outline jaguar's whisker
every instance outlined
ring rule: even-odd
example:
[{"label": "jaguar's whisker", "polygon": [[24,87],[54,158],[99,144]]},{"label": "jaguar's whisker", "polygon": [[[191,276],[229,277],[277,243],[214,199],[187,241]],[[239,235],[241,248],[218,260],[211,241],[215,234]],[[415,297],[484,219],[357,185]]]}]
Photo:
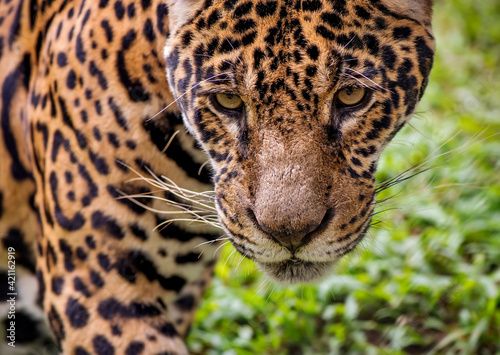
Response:
[{"label": "jaguar's whisker", "polygon": [[254,294],[251,299],[252,300],[261,292],[264,287],[265,286],[270,287],[268,286],[272,283],[267,279],[263,279],[263,280],[259,285],[255,291]]},{"label": "jaguar's whisker", "polygon": [[[371,223],[370,226],[371,227],[381,224],[388,221],[390,216],[387,216],[387,219],[386,217],[382,217],[378,218]],[[423,208],[418,210],[414,210],[407,212],[403,212],[399,215],[403,216],[407,216],[413,214],[417,212],[428,211],[433,209],[430,207],[428,208]],[[399,208],[395,208],[391,210],[400,210]]]},{"label": "jaguar's whisker", "polygon": [[[176,201],[170,200],[166,198],[154,195],[146,195],[142,194],[134,195],[128,195],[120,190],[116,191],[126,195],[117,198],[117,200],[124,199],[136,199],[140,198],[145,199],[149,199],[161,201],[172,207],[178,207],[183,209],[187,211],[192,211],[196,213],[213,213],[213,210],[204,209],[197,206],[197,210],[188,210],[194,207],[190,204],[186,204]],[[136,200],[135,201],[143,207],[149,207]],[[170,213],[173,211],[162,211],[166,213]],[[174,213],[178,213],[181,211],[177,211]]]},{"label": "jaguar's whisker", "polygon": [[[207,213],[213,213],[212,211],[202,210],[191,210],[192,206],[179,204],[179,203],[155,196],[142,195],[138,196],[131,195],[127,195],[120,198],[126,198],[146,210],[162,215],[177,215],[188,214],[197,218],[193,219],[182,219],[211,225],[216,227],[221,228],[216,215],[201,215]],[[166,204],[175,208],[179,208],[181,210],[173,211],[169,211],[163,210],[149,206],[137,200],[136,198],[148,198],[160,200],[166,203]],[[124,191],[116,190],[121,193],[124,194]]]},{"label": "jaguar's whisker", "polygon": [[353,36],[341,49],[337,51],[338,56],[339,55],[340,55],[344,54],[342,53],[349,45],[355,38],[355,36]]},{"label": "jaguar's whisker", "polygon": [[[233,254],[237,251],[235,248],[235,251],[234,249],[226,259],[223,265],[221,273],[223,273],[226,265],[230,257],[234,255]],[[228,243],[230,242],[225,242]]]},{"label": "jaguar's whisker", "polygon": [[[404,171],[391,178],[383,181],[377,184],[376,192],[377,194],[395,185],[412,178],[422,173],[443,165],[460,156],[466,151],[466,148],[472,144],[483,134],[484,130],[483,131],[474,136],[470,140],[458,147],[440,154],[433,155],[461,132],[459,131],[450,138],[441,144],[429,154],[427,158],[423,162]],[[424,166],[443,158],[444,160],[424,168]],[[479,141],[480,142],[491,137],[487,137]]]},{"label": "jaguar's whisker", "polygon": [[242,254],[235,268],[235,269],[239,269],[238,268],[243,260],[245,259],[249,252],[247,251],[243,256]]},{"label": "jaguar's whisker", "polygon": [[166,186],[170,188],[172,188],[176,190],[185,197],[191,197],[202,196],[206,198],[213,198],[215,197],[211,196],[214,192],[213,191],[209,191],[197,192],[183,188],[180,187],[176,184],[170,179],[164,176],[162,176],[162,180],[158,180],[158,181],[161,185],[162,186]]},{"label": "jaguar's whisker", "polygon": [[229,72],[223,72],[201,81],[192,86],[192,87],[179,96],[173,101],[158,112],[154,115],[146,119],[146,122],[149,122],[156,118],[157,116],[161,114],[183,97],[190,92],[196,88],[200,85],[206,82],[208,82],[215,78],[219,76],[232,74]]},{"label": "jaguar's whisker", "polygon": [[221,226],[213,222],[210,222],[202,218],[197,219],[179,218],[174,218],[172,219],[166,220],[160,223],[157,227],[161,226],[165,224],[169,225],[173,222],[189,222],[189,224],[195,223],[199,223],[213,226],[217,228],[221,228]]},{"label": "jaguar's whisker", "polygon": [[395,210],[397,210],[400,208],[388,208],[378,211],[372,213],[372,217],[380,214],[384,214],[383,213]]},{"label": "jaguar's whisker", "polygon": [[224,235],[215,239],[204,242],[203,242],[199,244],[194,247],[195,248],[208,244],[210,245],[218,241],[226,240],[230,239],[228,237],[224,237]]},{"label": "jaguar's whisker", "polygon": [[221,248],[225,245],[231,242],[229,241],[228,241],[224,243],[219,246],[214,252],[214,258],[215,256],[220,248]]},{"label": "jaguar's whisker", "polygon": [[383,87],[374,81],[358,71],[354,69],[347,67],[343,67],[343,69],[349,70],[359,75],[365,79],[367,80],[378,88],[382,91],[387,91],[387,89]]},{"label": "jaguar's whisker", "polygon": [[355,80],[360,83],[363,87],[368,88],[370,88],[370,86],[363,82],[359,79],[349,74],[345,73],[343,73],[343,75],[350,78]]},{"label": "jaguar's whisker", "polygon": [[[446,184],[443,184],[422,189],[409,193],[402,195],[401,194],[397,200],[395,195],[384,200],[376,201],[377,205],[382,206],[390,206],[397,203],[401,200],[406,199],[407,197],[438,189],[453,187],[465,187],[473,189],[484,189],[485,187],[480,186],[476,186],[471,183],[450,183]],[[384,205],[389,202],[392,203],[388,205]]]},{"label": "jaguar's whisker", "polygon": [[[440,158],[440,157],[449,155],[459,148],[457,148],[449,151],[436,156],[432,156],[436,152],[446,144],[451,139],[455,137],[459,132],[457,132],[454,136],[443,143],[439,146],[432,152],[429,155],[423,162],[404,171],[400,173],[393,177],[383,181],[377,184],[377,193],[386,189],[398,183],[413,177],[421,173],[429,170],[442,164],[438,164],[424,169],[423,170],[411,175],[415,171],[432,161]],[[412,176],[407,176],[409,174]]]},{"label": "jaguar's whisker", "polygon": [[[205,248],[201,251],[198,257],[199,259],[208,247],[209,247],[216,242],[221,240],[228,239],[226,238],[222,238],[220,237],[213,240],[209,241],[209,244],[205,243],[202,243],[194,247],[196,248],[201,245],[206,244]],[[215,258],[215,253],[214,256]]]},{"label": "jaguar's whisker", "polygon": [[165,146],[161,152],[161,153],[165,153],[168,148],[177,134],[181,131],[178,130],[174,132]]},{"label": "jaguar's whisker", "polygon": [[[129,179],[128,182],[139,181],[144,181],[151,185],[156,187],[162,191],[166,190],[171,191],[172,187],[168,186],[165,190],[165,183],[156,176],[150,169],[146,167],[146,170],[155,178],[153,179],[144,177],[141,173],[124,163],[120,162],[123,165],[136,174],[138,178]],[[205,191],[200,193],[191,191],[190,190],[186,190],[198,196],[204,196],[208,199],[210,197],[204,195]],[[173,188],[178,190],[182,189],[176,185],[172,183]],[[210,210],[214,210],[211,207]]]},{"label": "jaguar's whisker", "polygon": [[275,283],[272,290],[271,291],[268,295],[266,299],[266,301],[270,301],[269,300],[272,294],[275,290],[277,286],[277,284]]},{"label": "jaguar's whisker", "polygon": [[[207,218],[210,217],[214,217],[217,215],[210,215],[215,211],[206,209],[200,209],[192,210],[193,206],[188,204],[184,204],[177,201],[173,201],[162,197],[151,195],[125,195],[116,199],[129,199],[138,205],[151,211],[156,212],[162,214],[170,214],[189,213],[194,215],[199,214],[208,214],[203,217]],[[155,209],[137,200],[138,197],[143,199],[147,198],[161,201],[172,207],[180,208],[183,211],[166,211]],[[123,194],[125,193],[120,190],[116,190]]]},{"label": "jaguar's whisker", "polygon": [[[210,55],[202,54],[195,54],[194,56],[204,57],[211,58],[216,58],[218,57]],[[228,61],[224,60],[220,60],[223,62],[229,65],[232,65],[232,63]],[[219,60],[221,59],[219,58],[218,58]]]},{"label": "jaguar's whisker", "polygon": [[207,161],[201,165],[198,171],[198,175],[201,175],[201,172],[204,167],[208,164],[209,164],[209,161]]},{"label": "jaguar's whisker", "polygon": [[[231,47],[234,52],[235,50],[235,49],[233,45],[229,39],[230,38],[226,38],[226,40]],[[237,57],[238,61],[241,63],[242,61],[240,57],[238,55]]]},{"label": "jaguar's whisker", "polygon": [[345,59],[341,61],[341,63],[353,61],[357,61],[361,58],[348,58],[350,59]]},{"label": "jaguar's whisker", "polygon": [[[164,176],[161,177],[169,182],[170,186],[166,184],[159,179],[154,172],[147,168],[148,172],[155,178],[157,183],[159,182],[161,185],[153,184],[157,187],[162,187],[171,193],[176,196],[184,199],[190,202],[196,203],[198,205],[212,211],[216,211],[215,206],[206,204],[212,201],[201,201],[193,198],[193,196],[200,197],[200,196],[207,197],[203,193],[195,192],[185,189],[181,188],[170,179]],[[186,192],[190,192],[189,196]]]}]

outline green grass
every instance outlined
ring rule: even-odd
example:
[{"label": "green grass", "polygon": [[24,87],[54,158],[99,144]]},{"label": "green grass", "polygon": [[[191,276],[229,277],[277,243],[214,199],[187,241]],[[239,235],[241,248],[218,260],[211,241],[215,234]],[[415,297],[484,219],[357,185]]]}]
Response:
[{"label": "green grass", "polygon": [[428,89],[411,124],[399,133],[383,155],[378,174],[379,181],[389,178],[414,165],[444,153],[450,153],[436,160],[440,165],[384,192],[380,198],[397,195],[382,218],[359,248],[339,264],[335,274],[317,286],[279,287],[267,281],[252,263],[239,257],[231,248],[225,249],[216,270],[216,279],[203,302],[188,341],[193,353],[206,354],[500,354],[500,135],[500,1],[441,0],[435,7],[434,27],[437,40],[437,56]]}]

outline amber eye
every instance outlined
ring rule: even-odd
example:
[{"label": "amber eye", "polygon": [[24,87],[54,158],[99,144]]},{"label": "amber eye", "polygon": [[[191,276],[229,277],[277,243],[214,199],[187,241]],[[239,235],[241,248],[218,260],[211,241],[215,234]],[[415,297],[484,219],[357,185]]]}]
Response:
[{"label": "amber eye", "polygon": [[364,88],[349,87],[339,91],[337,94],[337,100],[341,105],[349,107],[350,106],[354,106],[362,102],[365,97],[366,91]]},{"label": "amber eye", "polygon": [[242,100],[238,95],[230,94],[216,94],[216,100],[219,105],[223,108],[229,110],[235,110],[239,109],[243,105],[243,101]]}]

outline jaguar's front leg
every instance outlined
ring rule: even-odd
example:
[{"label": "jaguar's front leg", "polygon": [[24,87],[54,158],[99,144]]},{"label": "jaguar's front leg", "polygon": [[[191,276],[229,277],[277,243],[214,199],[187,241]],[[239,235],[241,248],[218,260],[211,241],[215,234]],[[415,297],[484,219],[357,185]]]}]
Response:
[{"label": "jaguar's front leg", "polygon": [[[59,96],[56,110],[61,113],[63,123],[50,117],[51,105],[45,107],[46,112],[36,112],[32,114],[31,132],[35,165],[34,174],[37,187],[36,203],[42,227],[38,250],[38,274],[41,287],[40,298],[59,347],[64,354],[182,354],[187,353],[183,340],[198,301],[209,280],[214,258],[215,244],[209,245],[203,254],[198,246],[220,235],[220,231],[195,223],[162,223],[179,216],[166,213],[169,207],[157,198],[165,198],[165,191],[144,181],[154,173],[182,183],[182,187],[194,191],[210,190],[211,185],[199,182],[198,167],[188,170],[185,165],[196,162],[176,161],[157,147],[164,146],[146,125],[136,125],[126,132],[114,118],[113,110],[118,108],[101,99],[104,120],[100,116],[89,117],[86,123],[77,118],[77,111],[70,111],[67,97]],[[193,148],[192,139],[181,131],[167,153],[173,153],[180,141]],[[162,132],[162,137],[168,140],[174,135],[170,132]],[[175,117],[164,117],[171,125]],[[130,111],[131,117],[138,117]]]},{"label": "jaguar's front leg", "polygon": [[[68,203],[64,199],[70,193],[64,176],[70,175],[77,181],[77,171],[72,171],[69,165],[67,171],[55,170],[50,173],[44,191],[45,206],[42,215],[44,234],[40,241],[38,265],[42,299],[49,323],[61,351],[66,354],[155,354],[160,353],[183,354],[188,353],[183,341],[200,297],[210,280],[213,263],[213,251],[204,253],[199,259],[194,258],[196,245],[207,240],[208,236],[182,230],[180,226],[170,226],[159,232],[153,230],[159,220],[152,213],[144,212],[139,220],[127,207],[110,196],[96,196],[96,208],[82,208],[76,203]],[[82,195],[74,190],[75,200]],[[190,240],[184,240],[190,234]]]}]

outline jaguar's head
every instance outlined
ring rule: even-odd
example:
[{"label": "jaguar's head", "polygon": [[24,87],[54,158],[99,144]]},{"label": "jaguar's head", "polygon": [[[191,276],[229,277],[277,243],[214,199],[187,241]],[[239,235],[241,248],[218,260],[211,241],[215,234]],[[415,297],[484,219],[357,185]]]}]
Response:
[{"label": "jaguar's head", "polygon": [[374,179],[378,159],[384,147],[409,118],[423,93],[432,64],[434,44],[431,28],[431,1],[395,0],[364,1],[356,0],[170,0],[170,37],[165,51],[169,84],[188,128],[209,154],[213,169],[217,209],[220,221],[235,247],[245,256],[256,261],[270,277],[282,283],[312,282],[326,275],[338,259],[352,250],[361,241],[370,225],[375,199]]}]

